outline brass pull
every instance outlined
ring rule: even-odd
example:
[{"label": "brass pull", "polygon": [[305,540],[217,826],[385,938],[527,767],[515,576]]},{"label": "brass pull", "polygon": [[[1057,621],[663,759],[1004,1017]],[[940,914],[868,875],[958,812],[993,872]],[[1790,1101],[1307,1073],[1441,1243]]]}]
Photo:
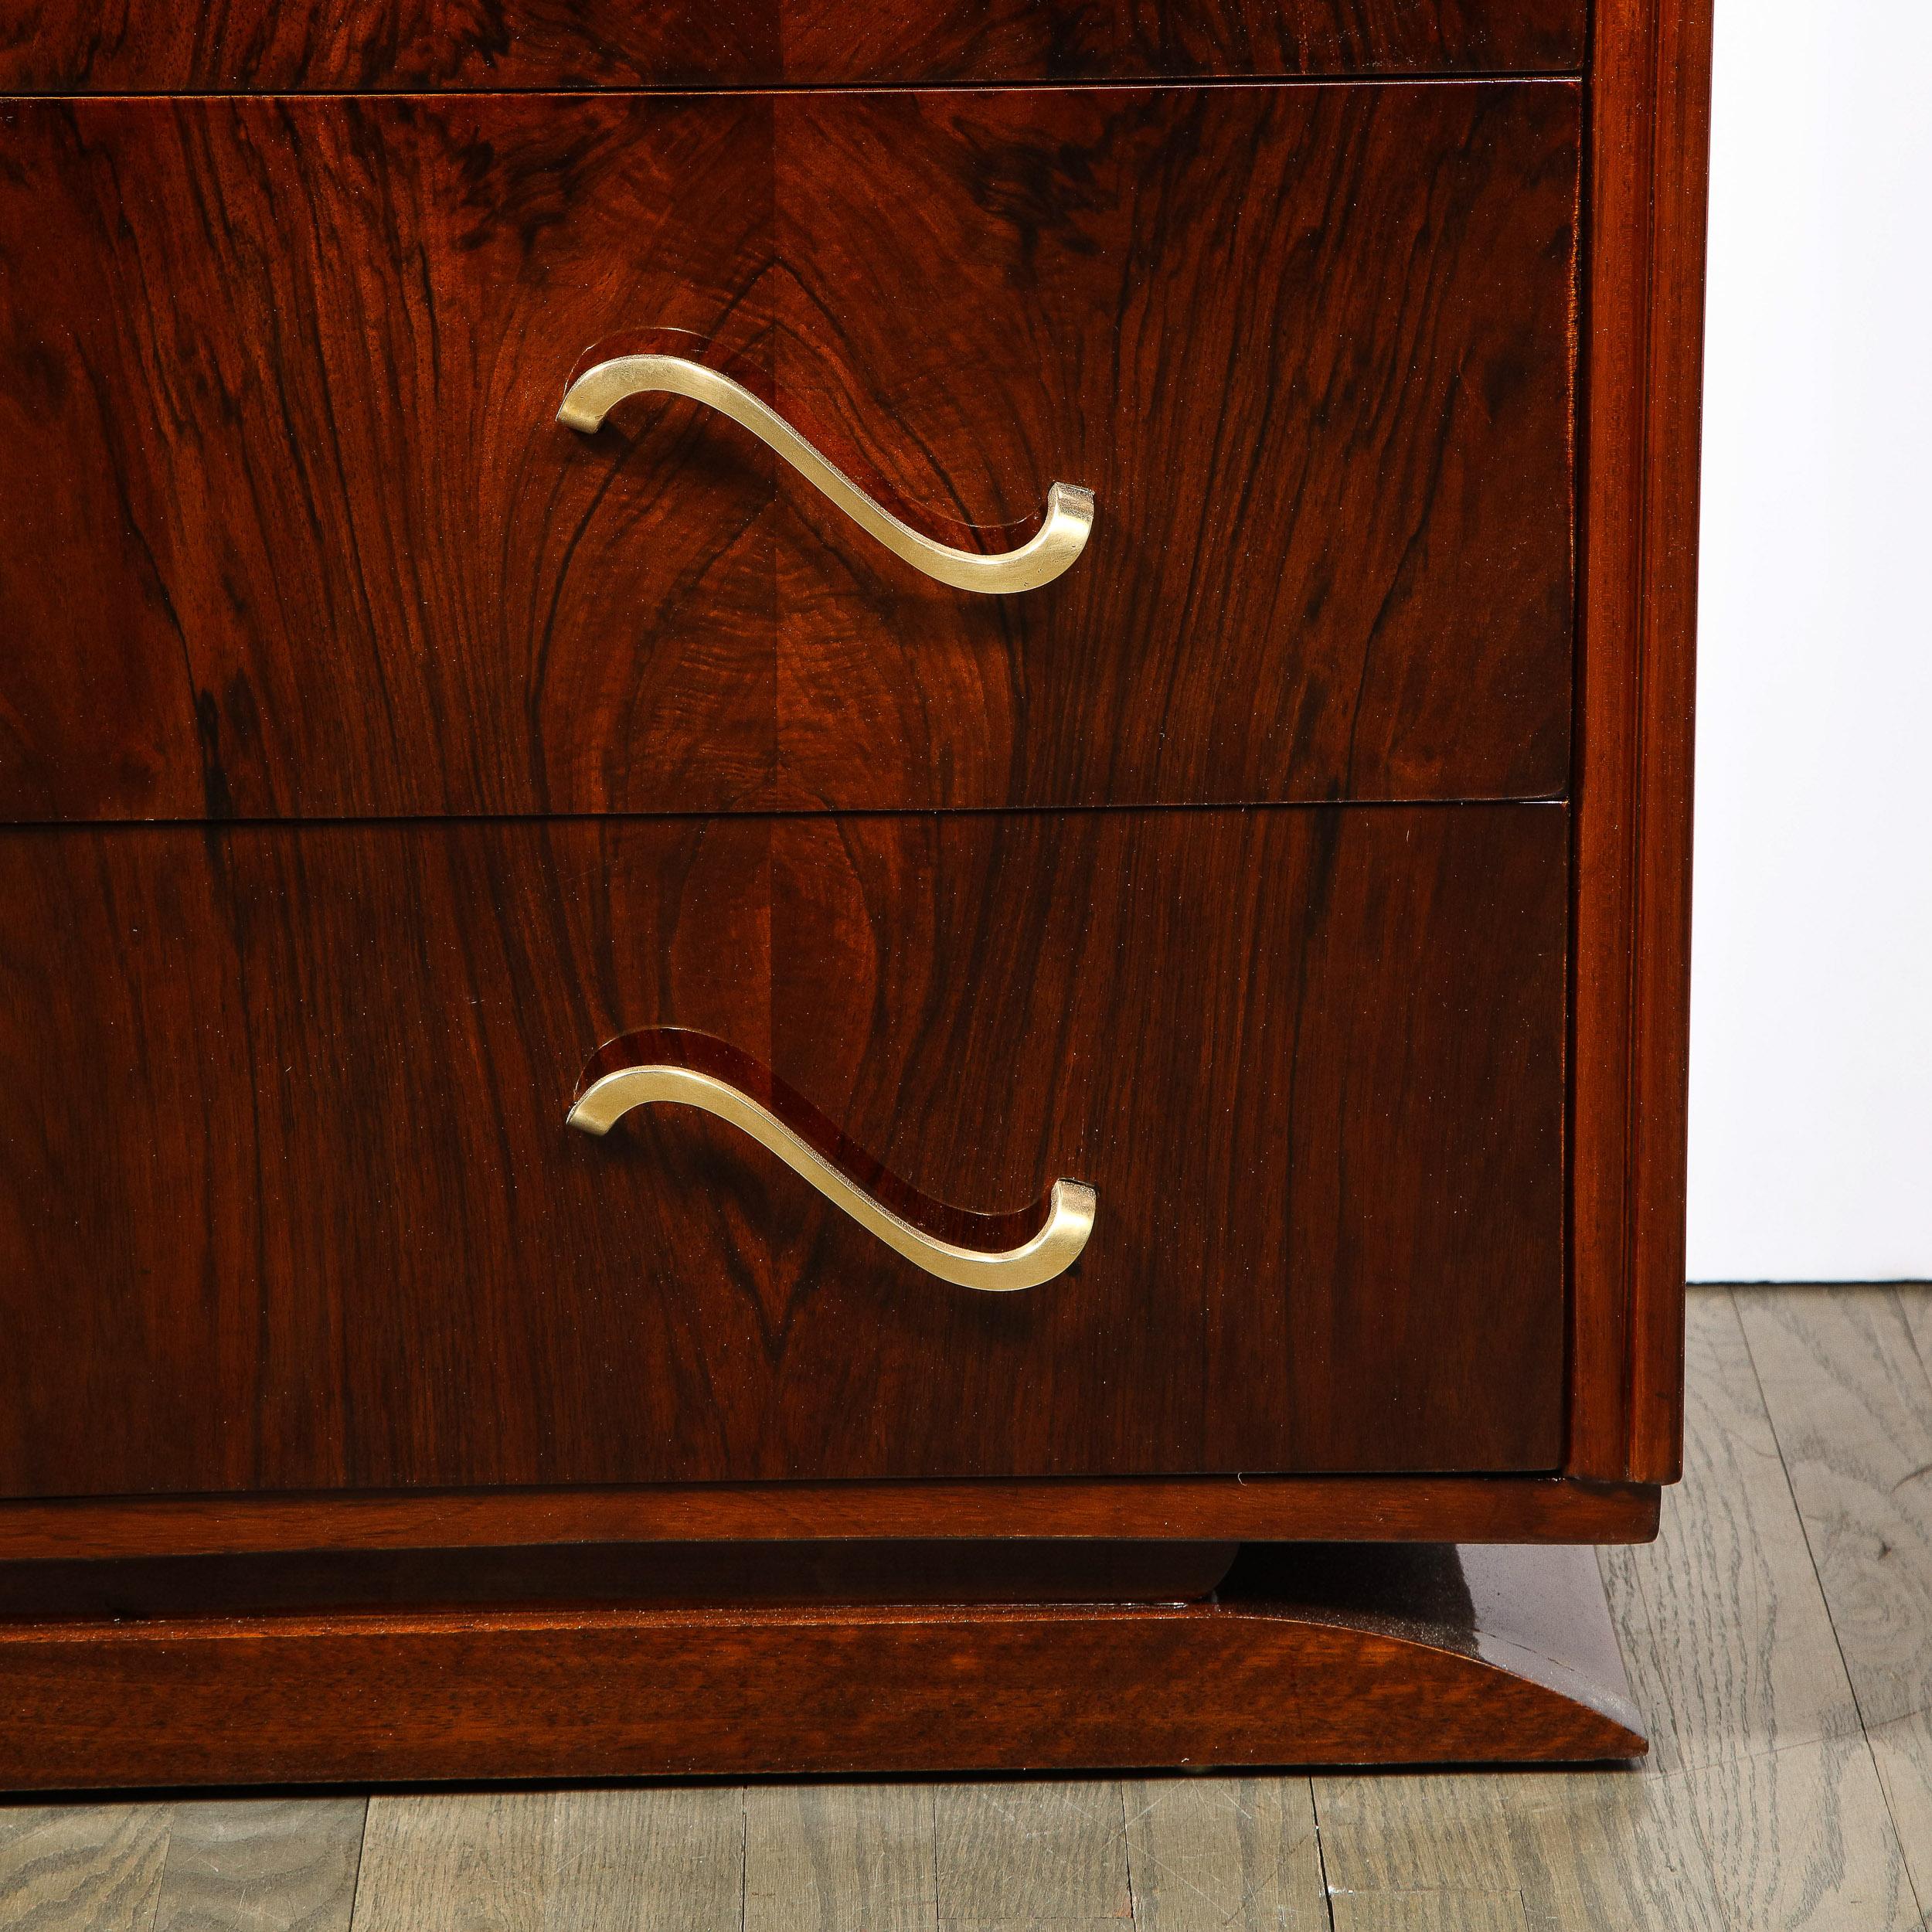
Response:
[{"label": "brass pull", "polygon": [[662,393],[683,396],[716,409],[760,439],[883,546],[926,575],[954,588],[987,594],[1011,594],[1042,587],[1063,573],[1082,553],[1092,529],[1096,507],[1092,492],[1056,481],[1050,486],[1043,526],[1024,546],[990,556],[961,550],[925,538],[886,510],[751,392],[728,376],[684,357],[659,354],[624,355],[594,364],[570,383],[556,420],[585,434],[597,430],[617,403],[638,393]]},{"label": "brass pull", "polygon": [[985,1292],[1006,1292],[1038,1286],[1063,1272],[1081,1254],[1093,1228],[1097,1196],[1092,1187],[1064,1179],[1054,1182],[1046,1203],[1021,1214],[980,1216],[930,1200],[865,1155],[818,1110],[749,1056],[711,1035],[662,1028],[623,1036],[603,1046],[587,1066],[567,1118],[569,1125],[600,1138],[635,1107],[665,1103],[695,1107],[723,1119],[755,1139],[874,1236],[927,1273],[954,1284]]}]

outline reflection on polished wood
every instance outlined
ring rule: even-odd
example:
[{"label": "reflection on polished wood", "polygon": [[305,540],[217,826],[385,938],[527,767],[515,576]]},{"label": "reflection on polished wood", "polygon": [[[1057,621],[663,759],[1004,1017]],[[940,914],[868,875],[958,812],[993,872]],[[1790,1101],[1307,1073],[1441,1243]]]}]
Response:
[{"label": "reflection on polished wood", "polygon": [[905,1772],[911,1770],[1624,1759],[1644,1750],[1590,1550],[1300,1546],[1245,1552],[1212,1601],[1180,1604],[814,1605],[802,1607],[464,1609],[176,1617],[105,1624],[0,1622],[0,1671],[10,1722],[0,1733],[0,1786],[24,1789],[137,1784]]}]

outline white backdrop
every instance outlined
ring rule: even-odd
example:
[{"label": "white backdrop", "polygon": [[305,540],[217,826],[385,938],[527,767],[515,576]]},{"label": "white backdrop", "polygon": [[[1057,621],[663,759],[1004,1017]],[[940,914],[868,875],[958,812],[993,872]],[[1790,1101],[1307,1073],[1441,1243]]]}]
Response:
[{"label": "white backdrop", "polygon": [[1932,7],[1923,0],[1717,0],[1701,603],[1692,996],[1689,1271],[1692,1281],[1932,1278]]}]

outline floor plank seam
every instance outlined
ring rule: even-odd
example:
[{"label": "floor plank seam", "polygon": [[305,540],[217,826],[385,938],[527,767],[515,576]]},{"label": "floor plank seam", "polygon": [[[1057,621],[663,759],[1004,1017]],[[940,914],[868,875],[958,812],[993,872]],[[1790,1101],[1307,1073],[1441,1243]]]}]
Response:
[{"label": "floor plank seam", "polygon": [[1906,1893],[1911,1900],[1914,1925],[1923,1931],[1932,1924],[1932,1902],[1921,1898],[1913,1872],[1912,1859],[1904,1855],[1908,1842],[1901,1827],[1889,1784],[1879,1764],[1876,1750],[1868,1731],[1862,1738],[1876,1785],[1900,1851],[1900,1872]]},{"label": "floor plank seam", "polygon": [[[1825,1573],[1819,1563],[1811,1519],[1799,1498],[1775,1408],[1766,1394],[1748,1323],[1735,1287],[1730,1291],[1743,1339],[1746,1355],[1792,1499],[1804,1547],[1825,1604],[1827,1620],[1859,1722],[1861,1738],[1900,1862],[1900,1871],[1919,1927],[1932,1927],[1932,1913],[1920,1898],[1910,1860],[1903,1855],[1908,1842],[1890,1789],[1879,1767],[1871,1731]],[[1910,1321],[1907,1319],[1899,1288],[1895,1284],[1888,1291],[1925,1383],[1929,1399],[1932,1397],[1932,1376],[1928,1376]]]},{"label": "floor plank seam", "polygon": [[[1135,1853],[1131,1825],[1149,1814],[1155,1808],[1147,1804],[1130,1820],[1125,1817],[1125,1787],[1122,1787],[1123,1859],[1127,1878],[1131,1921],[1138,1929],[1141,1923],[1141,1886],[1136,1875],[1142,1857],[1147,1866],[1203,1900],[1211,1909],[1215,1903],[1210,1896],[1172,1865],[1149,1852]],[[1258,1886],[1243,1893],[1241,1907],[1244,1907]],[[1223,1923],[1232,1923],[1237,1913],[1223,1920]]]},{"label": "floor plank seam", "polygon": [[1869,1727],[1859,1692],[1857,1679],[1845,1648],[1808,1519],[1792,1477],[1790,1461],[1774,1409],[1767,1397],[1750,1331],[1733,1289],[1730,1293],[1743,1339],[1746,1356],[1773,1440],[1812,1570],[1825,1607],[1826,1616],[1862,1735],[1869,1740]]},{"label": "floor plank seam", "polygon": [[[1779,1458],[1808,1559],[1825,1606],[1826,1617],[1859,1725],[1859,1733],[1896,1843],[1902,1853],[1906,1841],[1889,1789],[1880,1774],[1855,1673],[1852,1671],[1813,1537],[1811,1524],[1799,1498],[1774,1409],[1767,1397],[1750,1331],[1733,1289],[1730,1295],[1743,1340],[1746,1355]],[[1903,1874],[1921,1927],[1927,1921],[1907,1864]]]},{"label": "floor plank seam", "polygon": [[933,1926],[937,1932],[943,1920],[940,1869],[940,1832],[937,1802],[936,1790],[928,1791],[927,1801],[930,1820],[929,1837],[931,1854],[932,1883],[931,1888]]},{"label": "floor plank seam", "polygon": [[350,1885],[350,1906],[346,1921],[347,1932],[357,1932],[368,1833],[369,1796],[366,1793],[362,1794],[362,1822],[356,1842],[356,1866]]},{"label": "floor plank seam", "polygon": [[740,1864],[740,1885],[739,1932],[747,1932],[749,1913],[749,1856],[750,1835],[749,1787],[742,1785],[738,1787]]},{"label": "floor plank seam", "polygon": [[1311,1777],[1309,1781],[1311,1808],[1314,1816],[1315,1848],[1328,1932],[1335,1932],[1335,1889],[1330,1881],[1327,1869],[1326,1855],[1318,1786]]},{"label": "floor plank seam", "polygon": [[154,1932],[159,1920],[161,1908],[167,1896],[167,1872],[175,1849],[175,1823],[177,1808],[170,1805],[166,1811],[166,1842],[162,1852],[161,1865],[139,1932]]},{"label": "floor plank seam", "polygon": [[[1753,1928],[1740,1925],[1726,1896],[1723,1869],[1699,1808],[1692,1804],[1685,1815],[1691,1842],[1699,1857],[1711,1900],[1726,1932],[1753,1932]],[[1658,1653],[1657,1615],[1645,1583],[1643,1564],[1632,1565],[1632,1578],[1644,1614],[1643,1645],[1648,1652],[1646,1677],[1661,1696],[1665,1677]],[[1671,1753],[1678,1761],[1668,1771],[1658,1767],[1654,1757],[1645,1760],[1638,1773],[1640,1778],[1653,1781],[1657,1789],[1667,1790],[1674,1780],[1696,1776],[1709,1767],[1692,1767],[1682,1761],[1684,1757],[1673,1723],[1670,1736]],[[1621,1629],[1617,1633],[1620,1645],[1630,1639]],[[1645,1714],[1653,1725],[1659,1720]]]}]

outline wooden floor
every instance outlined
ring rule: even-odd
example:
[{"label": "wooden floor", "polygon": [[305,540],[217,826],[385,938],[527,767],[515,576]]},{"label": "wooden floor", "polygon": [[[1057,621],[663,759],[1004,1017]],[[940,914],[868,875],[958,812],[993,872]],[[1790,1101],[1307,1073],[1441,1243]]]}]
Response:
[{"label": "wooden floor", "polygon": [[1661,1541],[1602,1560],[1655,1755],[1642,1771],[980,1782],[957,1784],[686,1786],[0,1808],[0,1927],[13,1932],[1019,1932],[1475,1931],[1475,1928],[1852,1932],[1932,1923],[1932,1289],[1700,1291],[1692,1298],[1687,1481],[1666,1500]]}]

